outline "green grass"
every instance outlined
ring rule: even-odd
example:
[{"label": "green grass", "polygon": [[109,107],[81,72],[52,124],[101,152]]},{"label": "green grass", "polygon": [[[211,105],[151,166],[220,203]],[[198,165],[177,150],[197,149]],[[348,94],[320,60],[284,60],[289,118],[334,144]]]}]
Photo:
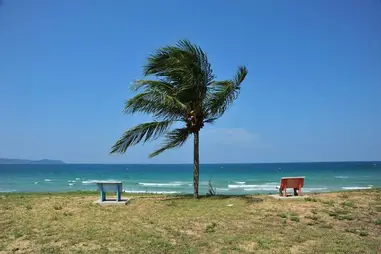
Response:
[{"label": "green grass", "polygon": [[355,204],[353,202],[349,201],[345,201],[341,204],[344,206],[349,207],[355,207]]},{"label": "green grass", "polygon": [[321,203],[326,204],[324,205],[334,206],[335,202],[334,200],[321,200]]},{"label": "green grass", "polygon": [[306,215],[305,218],[310,219],[315,221],[319,220],[319,217],[315,215]]},{"label": "green grass", "polygon": [[298,222],[300,221],[299,217],[294,215],[295,216],[291,216],[290,219],[291,221]]},{"label": "green grass", "polygon": [[[219,196],[195,200],[188,196],[127,195],[132,199],[126,206],[100,206],[92,203],[98,198],[97,193],[76,192],[72,193],[14,194],[0,194],[0,253],[183,253],[380,253],[381,231],[380,227],[381,221],[378,209],[381,205],[381,189],[354,192],[321,194],[312,196],[310,201],[298,200],[276,200],[266,196]],[[371,220],[369,214],[375,214]]]}]

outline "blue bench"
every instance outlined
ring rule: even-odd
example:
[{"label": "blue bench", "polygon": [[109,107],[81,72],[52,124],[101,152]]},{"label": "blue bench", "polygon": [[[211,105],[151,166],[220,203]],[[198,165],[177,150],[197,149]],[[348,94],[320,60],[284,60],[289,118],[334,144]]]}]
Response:
[{"label": "blue bench", "polygon": [[116,193],[116,201],[123,201],[121,200],[122,186],[122,182],[120,181],[98,181],[96,183],[100,192],[100,201],[102,202],[106,201],[106,192],[111,192]]}]

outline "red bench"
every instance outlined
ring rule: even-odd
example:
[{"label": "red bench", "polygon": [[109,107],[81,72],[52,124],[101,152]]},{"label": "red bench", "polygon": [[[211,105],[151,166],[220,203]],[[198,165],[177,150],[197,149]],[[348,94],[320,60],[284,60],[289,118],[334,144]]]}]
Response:
[{"label": "red bench", "polygon": [[298,196],[302,196],[302,187],[304,187],[304,178],[306,177],[282,177],[280,181],[280,185],[279,189],[280,193],[280,196],[282,196],[282,191],[284,191],[283,196],[286,197],[287,197],[286,190],[288,188],[293,188],[294,190],[294,195],[296,190],[298,191]]}]

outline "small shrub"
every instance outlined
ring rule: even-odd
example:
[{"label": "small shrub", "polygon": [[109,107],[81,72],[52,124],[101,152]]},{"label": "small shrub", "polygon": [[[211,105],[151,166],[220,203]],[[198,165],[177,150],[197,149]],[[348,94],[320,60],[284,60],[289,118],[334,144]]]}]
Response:
[{"label": "small shrub", "polygon": [[333,227],[333,225],[331,224],[322,224],[321,227],[323,228],[332,229]]},{"label": "small shrub", "polygon": [[346,227],[345,232],[352,233],[356,233],[356,229],[352,228],[347,228]]},{"label": "small shrub", "polygon": [[337,218],[335,219],[342,220],[354,220],[353,216],[349,215],[339,215],[335,217]]},{"label": "small shrub", "polygon": [[331,211],[333,210],[327,212],[329,216],[333,217],[337,217],[341,215],[345,215],[350,213],[350,211],[348,210],[338,209],[334,209],[336,210]]},{"label": "small shrub", "polygon": [[68,212],[66,211],[62,214],[65,216],[72,216],[73,215],[72,212]]},{"label": "small shrub", "polygon": [[355,207],[354,203],[350,201],[346,201],[342,203],[343,206],[350,207]]},{"label": "small shrub", "polygon": [[305,218],[310,219],[315,221],[319,220],[319,217],[315,215],[306,215]]},{"label": "small shrub", "polygon": [[317,210],[316,209],[312,209],[311,211],[313,214],[317,214]]},{"label": "small shrub", "polygon": [[31,210],[32,208],[33,207],[29,204],[25,205],[25,207],[27,210]]},{"label": "small shrub", "polygon": [[327,214],[332,217],[337,217],[339,214],[337,212],[331,211]]},{"label": "small shrub", "polygon": [[62,210],[62,206],[60,205],[56,204],[53,206],[54,210]]},{"label": "small shrub", "polygon": [[167,206],[176,206],[176,203],[173,201],[171,201],[167,203]]},{"label": "small shrub", "polygon": [[362,231],[358,234],[361,236],[367,236],[370,234],[368,232]]},{"label": "small shrub", "polygon": [[214,222],[210,224],[209,224],[206,226],[205,231],[206,233],[210,233],[215,232],[215,227],[218,225]]},{"label": "small shrub", "polygon": [[258,239],[257,244],[258,242],[258,246],[262,249],[269,249],[269,245],[268,241],[267,241],[263,239]]},{"label": "small shrub", "polygon": [[292,216],[291,215],[290,220],[295,222],[299,222],[300,220],[298,216]]},{"label": "small shrub", "polygon": [[306,197],[304,200],[308,202],[317,202],[318,200],[318,199],[310,197]]},{"label": "small shrub", "polygon": [[381,225],[381,219],[379,219],[375,221],[376,226],[377,225]]},{"label": "small shrub", "polygon": [[322,200],[321,203],[324,203],[322,204],[333,206],[335,202],[334,200]]},{"label": "small shrub", "polygon": [[286,213],[282,213],[277,215],[282,218],[287,218],[287,214]]},{"label": "small shrub", "polygon": [[377,212],[381,212],[381,206],[378,206],[375,208]]}]

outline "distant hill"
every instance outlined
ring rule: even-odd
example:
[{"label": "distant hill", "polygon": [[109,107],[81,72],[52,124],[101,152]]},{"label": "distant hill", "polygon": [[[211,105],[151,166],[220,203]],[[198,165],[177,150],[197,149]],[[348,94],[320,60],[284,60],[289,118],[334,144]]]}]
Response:
[{"label": "distant hill", "polygon": [[0,164],[64,164],[66,163],[60,160],[51,160],[47,159],[37,160],[17,159],[14,159],[0,158]]}]

